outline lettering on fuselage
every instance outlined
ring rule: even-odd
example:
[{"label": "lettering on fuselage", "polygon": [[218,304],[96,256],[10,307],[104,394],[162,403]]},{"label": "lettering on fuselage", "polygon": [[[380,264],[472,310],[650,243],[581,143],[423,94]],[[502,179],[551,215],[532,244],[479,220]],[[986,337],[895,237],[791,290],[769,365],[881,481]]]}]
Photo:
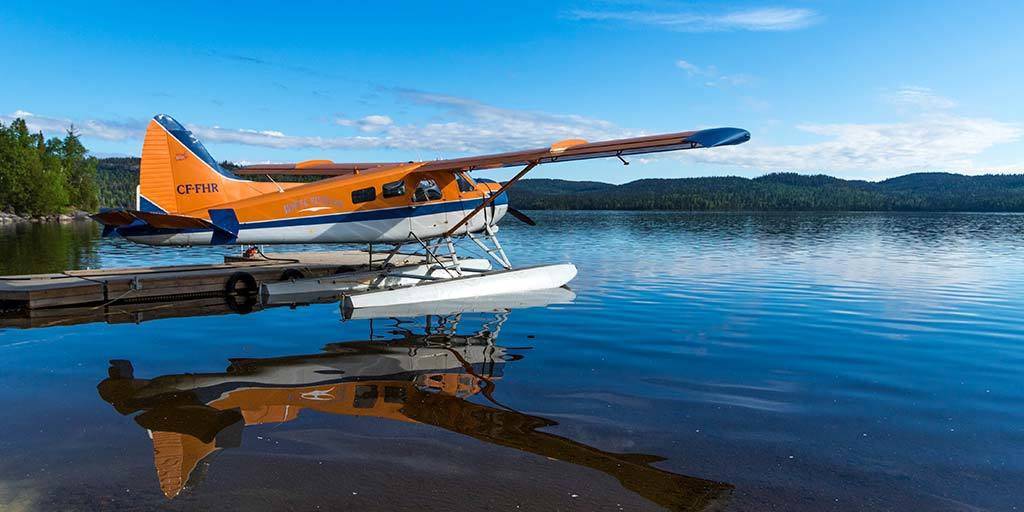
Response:
[{"label": "lettering on fuselage", "polygon": [[284,213],[289,214],[294,212],[316,207],[321,208],[340,208],[343,204],[341,200],[326,196],[311,196],[298,199],[285,204],[284,207]]},{"label": "lettering on fuselage", "polygon": [[180,195],[185,195],[203,193],[213,193],[218,192],[218,183],[196,183],[194,184],[179,184],[176,188],[177,193]]}]

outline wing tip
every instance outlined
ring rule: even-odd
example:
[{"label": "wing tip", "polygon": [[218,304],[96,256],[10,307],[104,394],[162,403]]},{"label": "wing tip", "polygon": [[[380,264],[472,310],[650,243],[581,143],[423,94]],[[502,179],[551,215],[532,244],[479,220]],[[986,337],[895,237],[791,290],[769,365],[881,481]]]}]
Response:
[{"label": "wing tip", "polygon": [[700,130],[687,138],[690,142],[695,142],[701,146],[707,148],[741,144],[750,140],[751,136],[750,132],[744,129],[728,127]]}]

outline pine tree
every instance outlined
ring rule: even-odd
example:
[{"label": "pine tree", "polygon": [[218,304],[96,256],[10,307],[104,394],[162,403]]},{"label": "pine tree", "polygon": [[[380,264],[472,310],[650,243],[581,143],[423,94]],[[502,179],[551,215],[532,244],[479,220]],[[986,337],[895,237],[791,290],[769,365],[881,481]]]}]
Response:
[{"label": "pine tree", "polygon": [[35,149],[32,136],[29,132],[26,124],[23,119],[18,118],[13,121],[7,132],[10,148],[10,153],[3,163],[9,167],[6,173],[10,178],[10,186],[7,192],[8,208],[17,213],[24,213],[30,211],[30,196],[32,192],[29,188],[31,182],[30,177],[39,165],[38,158],[38,153]]},{"label": "pine tree", "polygon": [[15,176],[14,162],[15,156],[15,147],[13,137],[13,131],[2,122],[0,122],[0,210],[12,210],[11,202],[13,198],[13,191]]},{"label": "pine tree", "polygon": [[65,183],[65,177],[61,167],[60,154],[61,140],[54,138],[47,141],[41,132],[32,136],[36,153],[35,163],[30,166],[31,172],[28,177],[30,181],[27,186],[30,191],[28,212],[37,215],[42,215],[60,212],[67,204],[68,198]]},{"label": "pine tree", "polygon": [[73,125],[67,130],[65,138],[61,142],[61,165],[67,187],[69,205],[91,211],[97,209],[98,195],[96,180],[96,158],[87,157],[88,151],[81,142],[78,134]]}]

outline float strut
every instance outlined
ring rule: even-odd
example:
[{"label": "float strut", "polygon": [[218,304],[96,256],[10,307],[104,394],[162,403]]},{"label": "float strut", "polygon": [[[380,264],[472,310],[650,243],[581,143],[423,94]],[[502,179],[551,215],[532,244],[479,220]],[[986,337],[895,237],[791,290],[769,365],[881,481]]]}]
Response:
[{"label": "float strut", "polygon": [[539,162],[533,160],[511,179],[500,187],[498,191],[485,198],[481,204],[474,208],[472,212],[463,218],[444,234],[445,237],[450,237],[460,228],[465,224],[475,215],[488,206],[498,197],[536,166]]}]

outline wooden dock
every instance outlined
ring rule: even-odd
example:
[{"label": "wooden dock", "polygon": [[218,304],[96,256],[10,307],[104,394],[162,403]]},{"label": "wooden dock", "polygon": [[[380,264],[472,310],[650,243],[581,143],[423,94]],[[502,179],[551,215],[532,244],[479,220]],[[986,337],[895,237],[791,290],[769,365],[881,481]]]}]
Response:
[{"label": "wooden dock", "polygon": [[138,324],[149,321],[171,318],[240,314],[250,313],[264,309],[263,305],[249,305],[242,303],[243,309],[238,308],[239,303],[226,296],[212,296],[196,298],[117,303],[14,310],[0,313],[0,328],[17,328],[24,329],[76,325],[92,323],[123,324]]},{"label": "wooden dock", "polygon": [[[223,263],[207,264],[67,271],[63,273],[0,277],[0,310],[55,308],[91,305],[192,299],[238,293],[255,294],[261,283],[292,278],[320,277],[377,267],[387,255],[374,252],[371,267],[370,252],[354,251],[274,253],[253,258],[225,257]],[[394,265],[420,264],[425,260],[422,256],[407,254],[394,257],[390,263]]]}]

